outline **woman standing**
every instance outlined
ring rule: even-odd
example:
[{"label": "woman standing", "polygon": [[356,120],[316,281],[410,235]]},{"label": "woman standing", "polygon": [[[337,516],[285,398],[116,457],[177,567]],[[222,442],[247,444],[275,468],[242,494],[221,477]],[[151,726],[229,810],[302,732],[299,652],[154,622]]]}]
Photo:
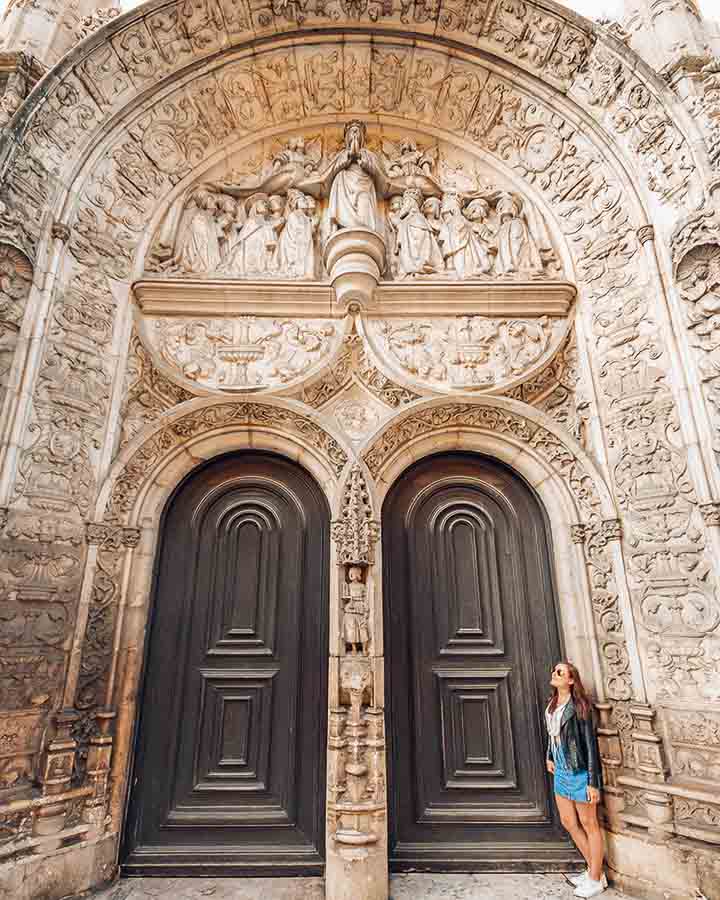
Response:
[{"label": "woman standing", "polygon": [[577,667],[567,662],[560,662],[554,668],[551,676],[552,694],[545,713],[548,733],[547,770],[554,775],[554,790],[561,821],[585,859],[588,867],[581,875],[570,879],[576,887],[575,896],[583,898],[595,897],[606,889],[607,881],[603,871],[604,844],[597,814],[597,809],[602,785],[600,761],[591,703],[585,690]]}]

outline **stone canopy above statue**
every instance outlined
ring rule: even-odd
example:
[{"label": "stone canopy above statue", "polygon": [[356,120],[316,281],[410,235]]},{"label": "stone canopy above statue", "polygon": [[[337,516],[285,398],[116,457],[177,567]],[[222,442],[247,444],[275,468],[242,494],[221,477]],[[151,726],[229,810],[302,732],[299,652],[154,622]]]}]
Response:
[{"label": "stone canopy above statue", "polygon": [[352,121],[320,136],[297,133],[263,148],[261,157],[253,147],[234,156],[222,171],[213,171],[177,198],[161,224],[145,267],[147,272],[174,279],[197,278],[330,281],[328,251],[331,240],[338,232],[354,229],[374,234],[378,280],[399,282],[436,280],[515,281],[563,279],[563,270],[546,224],[537,209],[500,177],[484,168],[479,159],[450,145],[398,134],[372,134],[363,122]]}]

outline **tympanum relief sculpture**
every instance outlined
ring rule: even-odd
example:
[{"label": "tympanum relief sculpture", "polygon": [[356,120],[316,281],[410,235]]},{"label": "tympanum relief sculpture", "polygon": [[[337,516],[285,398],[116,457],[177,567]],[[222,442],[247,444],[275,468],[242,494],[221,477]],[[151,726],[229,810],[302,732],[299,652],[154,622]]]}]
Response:
[{"label": "tympanum relief sculpture", "polygon": [[309,139],[296,134],[274,148],[256,173],[208,178],[177,200],[162,223],[147,269],[170,276],[209,276],[227,278],[325,280],[321,253],[330,236],[343,229],[367,229],[381,236],[386,246],[385,280],[427,279],[556,278],[563,274],[544,223],[535,209],[507,185],[494,184],[451,157],[451,151],[439,146],[421,146],[408,136],[394,142],[385,137],[369,137],[365,123],[353,120],[346,125],[338,149],[326,135]]},{"label": "tympanum relief sculpture", "polygon": [[190,381],[207,388],[230,390],[282,386],[310,373],[334,351],[342,338],[342,326],[326,320],[300,319],[295,320],[266,318],[255,316],[238,316],[233,318],[156,318],[146,322],[143,332],[147,342],[166,365]]},{"label": "tympanum relief sculpture", "polygon": [[463,315],[452,318],[444,317],[432,319],[371,319],[368,324],[369,339],[381,358],[400,375],[421,380],[425,384],[441,389],[450,387],[467,389],[490,388],[523,376],[540,361],[556,351],[566,328],[566,321],[543,316],[535,319],[497,319],[476,315]]},{"label": "tympanum relief sculpture", "polygon": [[[373,259],[363,271],[373,273],[359,304],[367,324],[363,331],[382,369],[416,384],[437,389],[503,390],[536,372],[559,349],[569,326],[569,302],[553,307],[543,303],[542,284],[569,288],[547,226],[539,211],[507,178],[454,146],[387,130],[370,133],[363,122],[353,121],[313,134],[295,134],[246,148],[207,172],[172,204],[160,225],[146,263],[147,277],[138,288],[139,336],[161,370],[184,385],[213,390],[281,389],[312,376],[330,362],[343,335],[337,317],[357,299],[342,290],[337,279],[364,252]],[[397,300],[390,319],[367,311],[374,301],[373,284],[391,292],[423,283],[421,302],[432,307],[421,317],[397,318]],[[482,317],[471,286],[482,292],[494,282],[509,286],[509,300]],[[283,305],[286,281],[302,283],[307,305],[287,318]],[[225,304],[225,282],[235,282],[232,309]],[[164,285],[175,284],[182,279],[182,300]],[[459,291],[455,308],[449,308],[447,291]],[[531,281],[539,290],[512,292]],[[463,308],[470,315],[451,315]],[[274,298],[272,309],[263,298]]]}]

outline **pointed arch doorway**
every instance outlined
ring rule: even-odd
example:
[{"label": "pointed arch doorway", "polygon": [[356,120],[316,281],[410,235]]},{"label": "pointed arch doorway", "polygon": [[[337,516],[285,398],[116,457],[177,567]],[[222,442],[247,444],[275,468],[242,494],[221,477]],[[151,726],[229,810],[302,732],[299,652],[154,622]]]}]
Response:
[{"label": "pointed arch doorway", "polygon": [[559,824],[546,771],[542,715],[552,666],[562,654],[552,573],[550,539],[544,511],[531,488],[515,473],[497,461],[474,453],[444,453],[423,459],[406,470],[389,491],[383,507],[383,544],[387,721],[390,740],[388,788],[390,861],[392,870],[459,871],[552,871],[578,861],[577,853]]},{"label": "pointed arch doorway", "polygon": [[327,661],[329,508],[320,487],[301,466],[270,452],[241,451],[217,458],[189,474],[168,502],[161,525],[136,748],[122,854],[124,873],[169,875],[320,874],[324,871],[325,758],[327,711]]}]

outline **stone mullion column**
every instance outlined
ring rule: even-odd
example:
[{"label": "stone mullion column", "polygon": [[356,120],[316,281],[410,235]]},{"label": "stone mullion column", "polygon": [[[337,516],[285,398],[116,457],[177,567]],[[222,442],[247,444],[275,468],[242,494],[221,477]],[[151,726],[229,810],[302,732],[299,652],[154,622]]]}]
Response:
[{"label": "stone mullion column", "polygon": [[340,517],[332,525],[333,548],[330,629],[330,644],[327,806],[327,852],[325,893],[327,900],[355,900],[360,886],[363,900],[386,900],[388,895],[387,824],[383,634],[380,580],[375,548],[380,534],[379,524],[373,519],[370,497],[363,470],[356,465],[349,474],[341,504]]}]

